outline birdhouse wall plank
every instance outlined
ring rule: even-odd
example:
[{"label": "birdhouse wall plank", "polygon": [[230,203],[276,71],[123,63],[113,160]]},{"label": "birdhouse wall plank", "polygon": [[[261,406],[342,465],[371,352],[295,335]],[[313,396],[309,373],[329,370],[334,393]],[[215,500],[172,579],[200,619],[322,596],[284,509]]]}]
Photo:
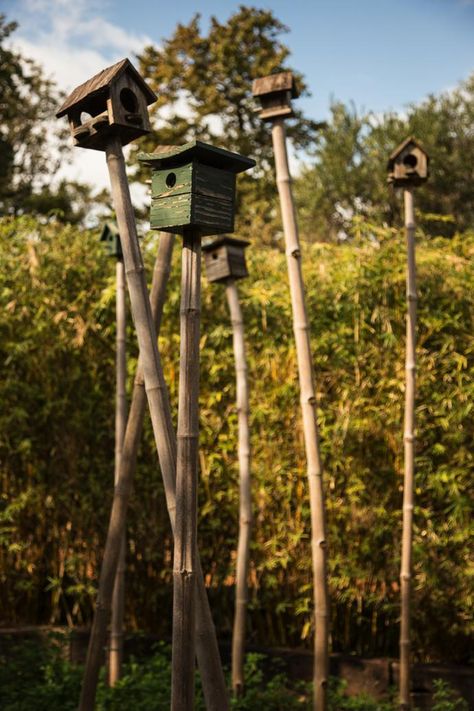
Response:
[{"label": "birdhouse wall plank", "polygon": [[192,210],[192,224],[201,227],[201,234],[218,234],[224,232],[233,231],[234,223],[234,200],[221,200],[203,195],[198,197],[200,198],[193,201]]}]

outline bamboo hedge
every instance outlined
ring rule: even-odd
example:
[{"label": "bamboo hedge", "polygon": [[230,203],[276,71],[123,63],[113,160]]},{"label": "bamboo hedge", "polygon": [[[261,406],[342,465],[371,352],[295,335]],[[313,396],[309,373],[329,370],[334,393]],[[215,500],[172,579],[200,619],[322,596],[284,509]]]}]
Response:
[{"label": "bamboo hedge", "polygon": [[[89,624],[111,500],[114,441],[114,274],[93,233],[29,218],[3,218],[0,229],[0,625],[50,623]],[[403,234],[358,221],[351,241],[344,245],[316,244],[306,247],[303,261],[317,377],[321,436],[327,494],[333,651],[397,655],[403,450],[402,442],[405,306]],[[416,480],[413,598],[413,648],[416,659],[468,660],[473,569],[468,542],[473,533],[472,486],[474,463],[474,232],[447,239],[419,235],[417,247],[419,297]],[[254,246],[248,256],[251,276],[240,287],[246,323],[251,400],[254,526],[249,583],[248,641],[263,645],[310,645],[312,606],[309,509],[298,398],[298,381],[284,253]],[[219,637],[231,638],[238,514],[237,421],[231,330],[222,293],[203,282],[201,348],[200,553]],[[172,603],[172,544],[161,481],[158,476],[150,422],[146,423],[128,525],[126,621],[128,629],[144,629],[169,638]],[[159,344],[175,412],[177,400],[179,341],[179,261],[175,261]],[[136,365],[136,342],[130,330],[130,377]],[[144,248],[149,276],[155,250]]]}]

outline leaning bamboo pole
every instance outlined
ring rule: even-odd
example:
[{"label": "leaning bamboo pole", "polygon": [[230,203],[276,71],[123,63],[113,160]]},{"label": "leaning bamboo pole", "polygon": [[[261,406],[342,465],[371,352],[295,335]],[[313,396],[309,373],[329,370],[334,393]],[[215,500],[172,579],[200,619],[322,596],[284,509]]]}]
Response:
[{"label": "leaning bamboo pole", "polygon": [[[174,529],[175,515],[176,439],[173,428],[168,393],[163,375],[154,326],[148,316],[151,312],[137,236],[121,145],[117,138],[112,138],[107,147],[106,153],[118,226],[121,237],[132,311],[140,349],[140,360],[158,453],[171,525]],[[79,711],[89,711],[93,710],[103,647],[105,643],[112,587],[117,565],[122,532],[124,527],[134,465],[139,439],[132,424],[139,419],[140,405],[138,398],[132,402],[124,443],[119,481],[115,489],[106,544],[99,581],[99,587],[80,700]],[[197,582],[196,649],[206,703],[209,711],[225,711],[229,707],[216,636],[208,601],[201,568],[198,561],[197,572]]]},{"label": "leaning bamboo pole", "polygon": [[327,706],[327,692],[329,665],[329,596],[327,582],[327,554],[326,521],[321,458],[317,420],[313,365],[311,355],[309,325],[306,310],[304,285],[301,267],[301,254],[297,223],[291,187],[291,179],[289,170],[284,119],[277,118],[272,121],[272,134],[278,190],[279,194],[285,239],[287,263],[293,314],[293,324],[296,346],[301,397],[301,403],[310,497],[312,557],[314,582],[315,628],[314,659],[314,711],[324,711]]},{"label": "leaning bamboo pole", "polygon": [[[127,418],[126,379],[126,290],[125,273],[123,260],[120,256],[116,262],[116,401],[115,424],[115,451],[114,484],[118,482],[120,462],[121,458]],[[112,611],[109,653],[109,685],[114,686],[121,676],[123,653],[123,622],[124,616],[125,580],[126,532],[124,528],[121,544],[112,600]]]},{"label": "leaning bamboo pole", "polygon": [[191,711],[194,707],[195,627],[195,593],[197,538],[197,502],[199,435],[199,371],[200,325],[201,238],[192,228],[188,227],[183,233],[180,323],[180,365],[177,446],[176,503],[176,518],[174,544],[173,583],[172,685],[171,694],[171,711]]},{"label": "leaning bamboo pole", "polygon": [[404,190],[405,223],[407,246],[407,273],[406,282],[407,304],[406,329],[406,375],[405,398],[404,431],[404,477],[402,551],[400,576],[401,586],[400,668],[400,710],[405,711],[411,708],[410,685],[410,619],[411,597],[412,553],[414,493],[415,408],[416,351],[416,335],[417,303],[415,249],[415,226],[413,196],[413,190],[410,186]]},{"label": "leaning bamboo pole", "polygon": [[247,582],[249,563],[252,516],[250,458],[249,403],[249,392],[245,346],[244,327],[237,286],[234,279],[230,278],[226,280],[226,293],[232,325],[236,379],[238,426],[239,494],[239,532],[236,568],[236,593],[232,643],[232,685],[235,695],[241,695],[244,687],[244,663],[246,618],[248,599],[248,586]]}]

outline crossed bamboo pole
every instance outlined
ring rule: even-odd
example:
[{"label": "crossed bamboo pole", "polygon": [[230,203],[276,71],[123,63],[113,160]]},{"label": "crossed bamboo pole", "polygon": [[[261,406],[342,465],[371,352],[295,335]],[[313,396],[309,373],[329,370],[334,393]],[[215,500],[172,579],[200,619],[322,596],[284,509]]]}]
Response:
[{"label": "crossed bamboo pole", "polygon": [[410,186],[404,190],[405,223],[407,247],[407,273],[406,282],[407,304],[406,329],[406,375],[404,429],[404,475],[402,552],[400,576],[401,586],[400,666],[400,711],[407,711],[411,708],[410,681],[411,594],[413,522],[414,494],[415,408],[416,348],[417,293],[416,282],[415,241],[415,226],[413,196],[413,190]]},{"label": "crossed bamboo pole", "polygon": [[[116,485],[118,481],[127,418],[126,375],[126,285],[124,263],[120,255],[116,262],[116,401],[115,424],[115,452],[114,481]],[[125,581],[126,532],[124,528],[121,544],[113,593],[110,641],[109,650],[109,685],[114,686],[121,676],[123,656],[123,623],[124,615]]]},{"label": "crossed bamboo pole", "polygon": [[248,585],[247,581],[249,564],[252,517],[251,489],[249,411],[249,392],[243,318],[235,279],[229,278],[226,282],[226,295],[228,303],[233,333],[233,343],[236,377],[238,428],[239,491],[239,533],[237,553],[236,592],[232,645],[232,689],[237,696],[242,694],[244,687],[244,665],[246,618],[248,599]]},{"label": "crossed bamboo pole", "polygon": [[304,283],[301,268],[301,254],[296,216],[293,200],[286,143],[285,125],[283,118],[275,118],[272,123],[272,134],[278,190],[279,194],[285,239],[287,263],[293,315],[293,324],[296,346],[301,397],[301,404],[309,486],[311,518],[311,531],[315,616],[314,667],[313,675],[314,689],[314,697],[313,702],[315,711],[324,711],[327,707],[327,693],[329,666],[329,596],[327,584],[327,548],[326,521],[321,458],[317,420],[313,365],[311,353],[309,326],[306,309]]},{"label": "crossed bamboo pole", "polygon": [[[121,236],[131,307],[140,350],[139,364],[143,377],[162,474],[169,516],[174,532],[176,505],[176,439],[172,423],[168,392],[164,379],[139,245],[120,139],[112,136],[106,148],[106,156],[119,232]],[[135,387],[140,389],[141,396],[133,397],[125,435],[119,477],[115,490],[99,582],[99,589],[88,651],[79,707],[79,711],[93,711],[103,647],[105,643],[112,592],[126,516],[146,400],[142,385],[137,377]],[[229,707],[216,636],[200,564],[197,558],[196,621],[196,650],[207,708],[211,711],[226,711]]]}]

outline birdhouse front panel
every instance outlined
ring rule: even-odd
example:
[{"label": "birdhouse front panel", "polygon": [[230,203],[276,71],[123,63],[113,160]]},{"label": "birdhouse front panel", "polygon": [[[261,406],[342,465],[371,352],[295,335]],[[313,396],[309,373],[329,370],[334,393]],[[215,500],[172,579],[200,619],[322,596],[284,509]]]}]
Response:
[{"label": "birdhouse front panel", "polygon": [[408,138],[389,156],[388,169],[389,172],[388,181],[396,187],[403,187],[416,186],[421,184],[427,180],[429,176],[428,164],[430,158],[414,138]]},{"label": "birdhouse front panel", "polygon": [[260,101],[261,107],[259,115],[263,120],[272,119],[280,117],[288,117],[293,115],[291,100],[298,95],[293,76],[291,72],[282,72],[254,80],[252,89],[253,95]]},{"label": "birdhouse front panel", "polygon": [[205,259],[206,274],[207,278],[210,282],[220,282],[225,281],[230,278],[235,279],[240,279],[248,276],[245,257],[245,250],[248,245],[248,242],[225,236],[219,238],[210,243],[203,245],[203,251]]},{"label": "birdhouse front panel", "polygon": [[216,234],[233,230],[234,216],[235,174],[215,167],[193,161],[188,164],[155,171],[152,176],[152,192],[151,225],[152,229],[181,232],[183,228],[189,225],[199,228],[201,234]]}]

